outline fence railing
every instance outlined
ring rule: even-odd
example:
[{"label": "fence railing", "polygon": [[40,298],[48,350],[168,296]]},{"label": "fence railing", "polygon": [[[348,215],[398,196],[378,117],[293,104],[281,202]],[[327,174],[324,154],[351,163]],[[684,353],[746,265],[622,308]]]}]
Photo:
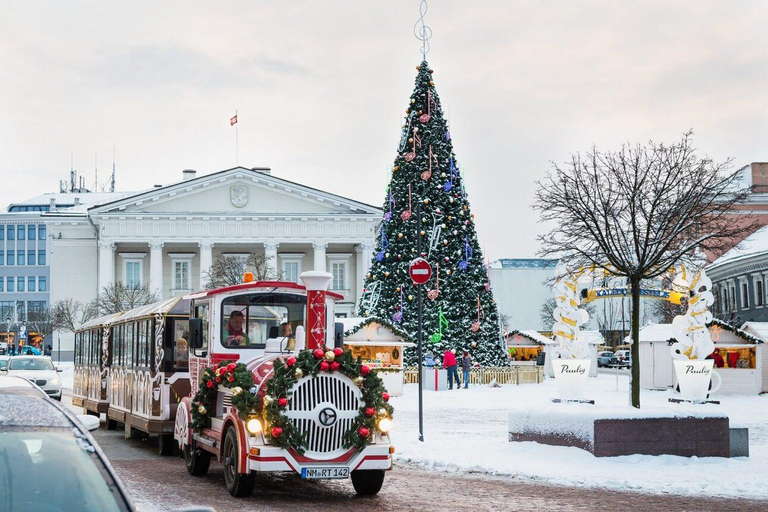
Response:
[{"label": "fence railing", "polygon": [[[544,381],[544,366],[512,366],[510,367],[488,367],[472,368],[469,373],[469,384],[480,385],[490,384],[494,380],[499,384],[516,384],[514,385],[540,383]],[[418,382],[417,374],[418,370],[416,366],[404,368],[404,380],[405,384],[414,384]],[[463,376],[460,370],[458,375]]]}]

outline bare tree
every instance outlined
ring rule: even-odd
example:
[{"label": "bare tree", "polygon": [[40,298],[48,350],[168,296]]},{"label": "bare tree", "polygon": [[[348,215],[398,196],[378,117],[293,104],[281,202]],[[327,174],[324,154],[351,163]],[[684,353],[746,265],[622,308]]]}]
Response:
[{"label": "bare tree", "polygon": [[73,332],[81,325],[98,316],[98,307],[96,301],[92,301],[84,304],[72,298],[68,298],[55,302],[51,307],[52,315],[54,319],[54,330],[65,330]]},{"label": "bare tree", "polygon": [[570,268],[591,267],[602,269],[614,276],[628,278],[631,295],[632,366],[631,405],[640,408],[639,370],[640,285],[642,281],[662,276],[678,263],[692,258],[696,248],[717,252],[754,229],[754,224],[741,223],[738,216],[729,215],[734,205],[746,198],[747,190],[739,190],[738,173],[730,171],[731,162],[718,163],[696,156],[689,131],[678,143],[668,146],[651,142],[646,145],[625,145],[618,151],[601,152],[595,148],[583,155],[577,154],[562,168],[553,163],[553,170],[538,184],[536,208],[540,210],[542,221],[552,221],[555,227],[539,238],[542,243],[541,255],[560,257]]},{"label": "bare tree", "polygon": [[282,273],[277,271],[267,263],[273,258],[257,253],[250,253],[247,257],[220,255],[214,259],[212,265],[208,270],[203,273],[206,281],[204,285],[206,289],[210,289],[217,288],[239,284],[243,283],[243,276],[246,271],[250,271],[254,273],[256,281],[278,280],[282,278]]},{"label": "bare tree", "polygon": [[97,299],[98,314],[105,315],[125,311],[144,305],[159,301],[160,299],[157,293],[150,290],[147,284],[135,286],[126,286],[121,281],[117,281],[103,288]]},{"label": "bare tree", "polygon": [[27,322],[32,331],[36,332],[40,335],[44,342],[45,338],[52,333],[55,328],[55,317],[50,307],[46,306],[39,309],[29,309],[27,316]]}]

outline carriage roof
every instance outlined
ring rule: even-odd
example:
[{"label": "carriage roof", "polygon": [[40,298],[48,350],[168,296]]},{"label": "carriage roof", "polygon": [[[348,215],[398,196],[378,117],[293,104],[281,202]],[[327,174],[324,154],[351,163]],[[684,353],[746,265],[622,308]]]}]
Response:
[{"label": "carriage roof", "polygon": [[107,324],[113,321],[118,317],[119,317],[124,313],[119,312],[117,313],[113,313],[106,315],[104,315],[86,322],[76,329],[79,331],[89,329]]},{"label": "carriage roof", "polygon": [[153,316],[157,314],[164,315],[182,315],[187,316],[189,313],[189,299],[181,297],[173,297],[162,301],[134,308],[111,320],[109,323],[112,324],[120,323],[140,318]]},{"label": "carriage roof", "polygon": [[[255,281],[253,282],[243,283],[235,285],[195,292],[184,297],[188,299],[197,299],[219,294],[240,291],[262,291],[265,289],[273,289],[271,291],[278,291],[301,292],[306,293],[306,287],[297,283],[280,281]],[[326,291],[327,296],[335,300],[342,300],[344,297],[338,293]]]}]

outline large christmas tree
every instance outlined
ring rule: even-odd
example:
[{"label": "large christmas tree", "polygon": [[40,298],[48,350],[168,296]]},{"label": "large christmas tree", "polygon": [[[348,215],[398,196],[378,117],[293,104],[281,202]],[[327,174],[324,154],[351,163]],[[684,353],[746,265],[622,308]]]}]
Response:
[{"label": "large christmas tree", "polygon": [[[417,245],[421,237],[421,255],[432,264],[433,278],[424,286],[423,309],[423,327],[424,353],[431,351],[440,357],[445,349],[468,350],[474,361],[486,366],[508,365],[500,337],[497,308],[490,287],[488,273],[477,238],[474,221],[437,93],[434,86],[432,71],[425,60],[419,67],[414,90],[407,110],[401,139],[384,203],[384,217],[377,236],[377,244],[358,309],[359,314],[371,317],[405,334],[415,341],[417,336],[417,290],[411,281],[408,270],[410,262],[418,256]],[[416,350],[406,351],[407,364],[416,364]],[[421,230],[418,229],[417,210],[421,210]]]}]

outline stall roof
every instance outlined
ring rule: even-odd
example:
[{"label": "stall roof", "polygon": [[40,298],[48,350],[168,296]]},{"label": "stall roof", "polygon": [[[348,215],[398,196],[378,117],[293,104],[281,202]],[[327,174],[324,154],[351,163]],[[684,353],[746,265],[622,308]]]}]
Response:
[{"label": "stall roof", "polygon": [[357,346],[382,346],[384,343],[387,346],[397,346],[409,348],[417,346],[415,343],[403,341],[399,341],[383,340],[385,342],[379,341],[344,341],[344,345]]},{"label": "stall roof", "polygon": [[553,342],[553,340],[541,334],[537,331],[533,330],[514,330],[508,333],[507,338],[520,334],[519,335],[526,337],[537,343],[542,344],[549,344]]},{"label": "stall roof", "polygon": [[744,332],[750,333],[762,339],[763,342],[768,341],[768,322],[747,322],[740,327]]},{"label": "stall roof", "polygon": [[346,318],[339,318],[335,321],[342,323],[344,331],[344,337],[349,338],[369,324],[373,323],[377,324],[390,331],[394,336],[393,340],[400,340],[404,339],[408,340],[412,339],[407,333],[388,321],[377,317],[350,317]]},{"label": "stall roof", "polygon": [[[667,341],[675,339],[672,324],[648,324],[640,329],[639,335],[639,343],[661,341]],[[710,327],[714,325],[731,332],[745,340],[752,343],[763,343],[765,338],[762,339],[742,329],[737,328],[717,319],[713,319],[707,326]],[[624,340],[628,344],[631,340],[631,336],[624,337]],[[759,325],[762,323],[753,322],[749,322],[741,327],[745,328],[747,324],[755,324]],[[764,329],[768,330],[768,323],[763,323]]]}]

